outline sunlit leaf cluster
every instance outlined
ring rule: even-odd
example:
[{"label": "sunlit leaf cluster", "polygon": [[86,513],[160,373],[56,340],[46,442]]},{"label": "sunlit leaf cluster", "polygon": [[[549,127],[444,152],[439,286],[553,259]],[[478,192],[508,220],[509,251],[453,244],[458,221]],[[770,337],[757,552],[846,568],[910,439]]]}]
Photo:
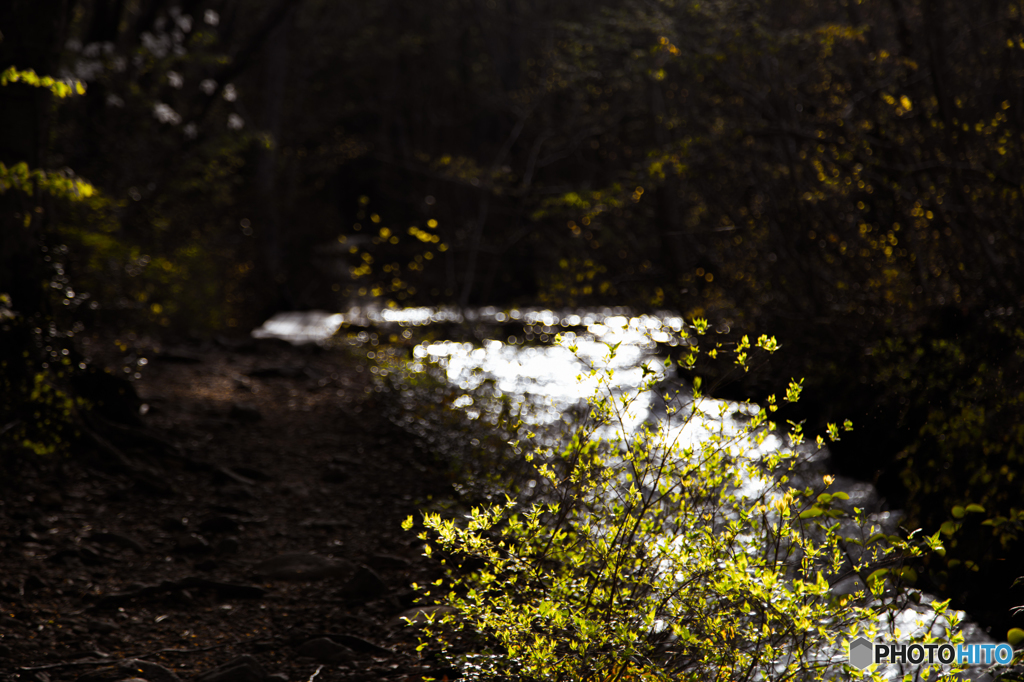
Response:
[{"label": "sunlit leaf cluster", "polygon": [[[729,421],[728,404],[701,398],[698,389],[692,401],[666,394],[668,421],[627,434],[622,425],[636,395],[617,396],[608,391],[609,370],[596,367],[589,372],[602,380],[597,392],[557,445],[525,433],[520,444],[544,495],[527,503],[511,497],[455,518],[428,511],[422,520],[426,550],[448,568],[447,577],[422,588],[424,598],[455,609],[427,626],[423,647],[438,647],[459,659],[466,679],[585,680],[691,680],[828,679],[837,674],[866,679],[884,679],[874,667],[862,673],[845,665],[847,639],[886,633],[886,614],[906,603],[905,586],[917,578],[908,561],[926,551],[943,551],[939,533],[925,538],[887,534],[849,503],[847,493],[827,491],[833,479],[801,482],[796,452],[770,442],[775,401],[763,410],[750,406],[741,425]],[[747,338],[734,349],[718,348],[716,354],[744,366]],[[783,399],[796,402],[801,389],[794,380]],[[755,346],[770,353],[775,340],[763,336]],[[851,590],[834,589],[846,578],[858,585]],[[786,439],[795,444],[802,440],[798,429]],[[694,337],[688,338],[694,353],[702,353]],[[922,641],[936,641],[929,630]]]}]

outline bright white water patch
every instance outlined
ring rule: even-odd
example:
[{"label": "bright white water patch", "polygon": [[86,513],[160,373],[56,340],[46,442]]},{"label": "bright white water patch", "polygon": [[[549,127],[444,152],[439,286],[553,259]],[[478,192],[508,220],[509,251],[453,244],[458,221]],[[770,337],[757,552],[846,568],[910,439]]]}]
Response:
[{"label": "bright white water patch", "polygon": [[[314,324],[318,319],[333,318],[340,314],[342,322],[354,325],[383,325],[420,326],[448,322],[488,325],[499,325],[509,323],[548,328],[549,333],[559,331],[567,327],[587,326],[604,323],[612,327],[627,325],[635,332],[648,332],[663,328],[678,332],[684,327],[684,321],[680,317],[667,314],[663,316],[641,316],[627,319],[628,311],[621,308],[555,311],[538,308],[503,310],[493,307],[486,307],[461,310],[453,306],[431,307],[389,308],[372,303],[353,307],[343,313],[332,314],[321,311],[307,311],[300,313],[278,313],[270,321],[279,320],[284,316],[302,315],[307,323]],[[294,340],[286,328],[275,329],[271,334],[266,322],[262,328],[264,333],[290,341]]]},{"label": "bright white water patch", "polygon": [[[529,398],[535,410],[525,417],[536,423],[554,422],[566,411],[595,394],[598,389],[598,379],[589,375],[590,368],[600,367],[612,370],[607,386],[615,396],[632,398],[630,408],[623,416],[625,429],[630,432],[650,416],[651,395],[639,395],[638,388],[643,382],[645,369],[659,380],[665,378],[665,367],[654,355],[654,346],[644,328],[662,324],[654,318],[629,320],[621,315],[590,323],[587,334],[564,333],[557,344],[542,346],[519,346],[492,339],[486,340],[479,346],[464,342],[441,341],[418,345],[413,352],[415,358],[440,364],[445,370],[447,379],[452,385],[468,391],[476,389],[485,381],[492,381],[499,392]],[[583,321],[579,316],[560,318],[549,311],[529,312],[524,318],[545,327]],[[610,353],[609,344],[620,344],[614,354]]]},{"label": "bright white water patch", "polygon": [[335,334],[345,320],[344,315],[327,313],[322,311],[303,311],[301,312],[282,312],[276,314],[251,333],[254,338],[279,338],[296,344],[325,341]]}]

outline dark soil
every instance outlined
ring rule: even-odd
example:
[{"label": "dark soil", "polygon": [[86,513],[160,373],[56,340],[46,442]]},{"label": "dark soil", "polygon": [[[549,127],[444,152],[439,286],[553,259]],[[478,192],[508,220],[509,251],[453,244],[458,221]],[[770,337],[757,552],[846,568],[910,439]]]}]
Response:
[{"label": "dark soil", "polygon": [[271,344],[256,348],[192,347],[154,354],[135,385],[147,411],[141,424],[124,427],[106,423],[91,447],[79,447],[72,457],[56,462],[35,457],[0,470],[0,566],[0,679],[46,682],[79,679],[113,682],[135,676],[158,682],[192,679],[232,661],[234,670],[203,678],[215,682],[306,681],[320,669],[318,680],[414,680],[446,673],[416,653],[417,634],[395,618],[415,604],[411,584],[436,578],[414,535],[399,528],[402,520],[433,496],[451,493],[446,469],[382,412],[388,395],[372,390],[370,371],[343,351],[307,351]]}]

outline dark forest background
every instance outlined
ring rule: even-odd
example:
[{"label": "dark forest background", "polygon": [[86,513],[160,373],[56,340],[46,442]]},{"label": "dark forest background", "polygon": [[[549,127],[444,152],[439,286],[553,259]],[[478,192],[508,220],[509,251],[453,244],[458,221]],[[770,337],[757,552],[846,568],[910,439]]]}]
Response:
[{"label": "dark forest background", "polygon": [[[1024,2],[1003,0],[615,0],[288,0],[9,0],[0,7],[0,65],[84,82],[87,93],[62,99],[18,81],[0,88],[0,319],[3,325],[2,430],[6,451],[62,452],[74,441],[73,405],[93,368],[74,339],[97,328],[174,336],[244,333],[276,310],[317,308],[337,310],[353,303],[588,306],[621,305],[709,318],[722,335],[774,333],[783,345],[782,357],[752,376],[717,378],[721,396],[760,399],[792,377],[805,377],[804,418],[811,430],[850,417],[856,428],[836,446],[837,469],[876,482],[893,506],[907,509],[907,527],[948,534],[947,553],[920,567],[921,582],[1001,631],[1012,625],[1013,580],[1023,573],[1024,445],[1020,252],[1024,245]],[[968,503],[982,504],[986,514],[963,515]]]}]

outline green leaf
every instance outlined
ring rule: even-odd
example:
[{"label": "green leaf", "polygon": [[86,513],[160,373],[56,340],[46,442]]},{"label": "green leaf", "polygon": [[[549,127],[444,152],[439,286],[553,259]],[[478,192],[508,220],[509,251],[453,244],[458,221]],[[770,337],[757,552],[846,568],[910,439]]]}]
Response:
[{"label": "green leaf", "polygon": [[951,512],[953,517],[958,519],[962,518],[965,514],[965,510],[963,506],[958,505],[953,507]]},{"label": "green leaf", "polygon": [[974,503],[968,504],[965,508],[967,512],[976,513],[984,513],[985,509],[982,505]]},{"label": "green leaf", "polygon": [[916,582],[918,578],[918,574],[916,570],[909,566],[904,566],[900,571],[900,576],[905,580],[912,583]]},{"label": "green leaf", "polygon": [[1016,628],[1011,628],[1007,633],[1007,640],[1011,645],[1015,646],[1024,640],[1024,629]]},{"label": "green leaf", "polygon": [[825,511],[818,507],[811,507],[800,514],[799,517],[801,519],[805,519],[814,518],[822,515]]},{"label": "green leaf", "polygon": [[867,583],[870,585],[880,581],[884,579],[887,574],[889,573],[889,569],[885,568],[881,568],[876,570],[868,576]]}]

